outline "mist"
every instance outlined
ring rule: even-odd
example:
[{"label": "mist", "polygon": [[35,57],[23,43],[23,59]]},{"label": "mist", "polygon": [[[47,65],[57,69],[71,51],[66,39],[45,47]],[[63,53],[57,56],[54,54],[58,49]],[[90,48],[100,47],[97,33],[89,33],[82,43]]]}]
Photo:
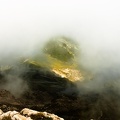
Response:
[{"label": "mist", "polygon": [[[66,36],[73,39],[79,43],[80,49],[79,62],[81,67],[90,72],[93,76],[94,82],[89,82],[84,86],[91,89],[94,88],[98,89],[98,85],[102,88],[104,82],[110,82],[116,79],[119,83],[120,74],[120,67],[119,69],[120,61],[120,46],[119,48],[120,40],[120,33],[119,35],[120,29],[120,10],[119,6],[120,2],[117,0],[104,0],[98,1],[94,0],[88,1],[90,0],[68,0],[70,1],[64,0],[59,1],[53,0],[50,1],[48,0],[41,1],[37,0],[24,0],[18,1],[14,0],[8,1],[10,0],[0,0],[0,62],[1,66],[4,65],[14,64],[16,60],[20,57],[27,57],[35,55],[37,50],[43,47],[47,40],[48,40],[52,37],[57,36]],[[117,84],[116,85],[119,89],[119,84]]]},{"label": "mist", "polygon": [[0,88],[3,89],[10,91],[15,97],[21,97],[19,96],[24,95],[22,94],[29,90],[29,88],[27,82],[23,79],[17,76],[18,75],[14,76],[10,75],[6,75],[5,78],[5,79],[4,83],[0,85]]}]

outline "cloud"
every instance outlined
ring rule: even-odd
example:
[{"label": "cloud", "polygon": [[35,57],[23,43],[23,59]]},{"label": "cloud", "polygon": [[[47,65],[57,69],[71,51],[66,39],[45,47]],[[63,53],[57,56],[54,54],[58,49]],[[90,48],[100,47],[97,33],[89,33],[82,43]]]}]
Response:
[{"label": "cloud", "polygon": [[[36,47],[42,47],[46,41],[51,37],[58,35],[62,35],[70,37],[76,40],[80,45],[80,57],[79,61],[81,65],[86,69],[91,71],[96,76],[102,75],[103,73],[107,76],[119,76],[120,52],[120,46],[119,48],[120,40],[120,33],[119,35],[120,27],[120,10],[119,6],[120,2],[118,0],[112,1],[114,0],[104,0],[98,1],[94,0],[88,1],[90,0],[72,0],[66,1],[60,0],[62,1],[50,0],[52,1],[46,0],[42,1],[36,0],[35,1],[31,0],[24,0],[18,1],[14,0],[8,1],[10,0],[1,0],[0,3],[0,64],[7,64],[12,61],[13,61],[20,56],[27,56],[35,54]],[[107,77],[101,77],[102,81]],[[111,78],[114,79],[114,77]]]}]

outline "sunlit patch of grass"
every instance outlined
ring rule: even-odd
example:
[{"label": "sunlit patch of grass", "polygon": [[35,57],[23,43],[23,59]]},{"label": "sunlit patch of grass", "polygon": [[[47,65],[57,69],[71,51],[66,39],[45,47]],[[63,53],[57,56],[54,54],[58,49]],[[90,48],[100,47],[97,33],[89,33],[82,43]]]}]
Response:
[{"label": "sunlit patch of grass", "polygon": [[26,62],[30,65],[31,65],[35,66],[39,68],[42,67],[47,68],[54,72],[56,74],[64,78],[66,78],[72,81],[81,80],[83,79],[83,77],[79,69],[77,68],[78,66],[77,62],[73,61],[65,62],[52,57],[50,55],[46,54],[44,57],[46,58],[42,59],[38,59],[36,60],[34,59],[35,60],[30,59],[23,61]]}]

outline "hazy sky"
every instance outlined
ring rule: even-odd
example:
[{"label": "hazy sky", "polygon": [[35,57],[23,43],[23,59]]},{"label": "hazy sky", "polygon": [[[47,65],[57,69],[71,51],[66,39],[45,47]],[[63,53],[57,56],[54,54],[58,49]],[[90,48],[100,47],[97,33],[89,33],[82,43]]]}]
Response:
[{"label": "hazy sky", "polygon": [[23,54],[25,49],[28,53],[32,51],[37,43],[38,44],[43,45],[44,41],[53,36],[60,35],[64,35],[72,37],[80,43],[82,54],[81,62],[86,65],[92,68],[92,63],[94,63],[96,67],[100,67],[104,60],[108,66],[112,64],[119,64],[120,60],[120,46],[119,48],[120,40],[120,33],[119,35],[120,29],[120,0],[0,0],[0,55],[3,56],[11,55],[14,53],[21,52],[19,53]]}]

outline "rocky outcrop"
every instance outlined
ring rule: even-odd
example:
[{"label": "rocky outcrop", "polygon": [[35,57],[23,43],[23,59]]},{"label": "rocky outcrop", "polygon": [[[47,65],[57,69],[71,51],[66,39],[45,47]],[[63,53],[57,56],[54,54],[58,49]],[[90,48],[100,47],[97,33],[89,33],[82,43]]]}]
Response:
[{"label": "rocky outcrop", "polygon": [[63,120],[65,119],[61,118],[54,114],[52,114],[45,112],[40,112],[26,108],[24,108],[21,112],[13,111],[9,111],[5,113],[4,114],[2,110],[0,110],[0,120]]},{"label": "rocky outcrop", "polygon": [[80,71],[76,69],[66,68],[57,69],[53,68],[52,71],[56,74],[60,76],[61,78],[65,78],[73,82],[79,81],[83,81],[84,80],[82,75]]}]

